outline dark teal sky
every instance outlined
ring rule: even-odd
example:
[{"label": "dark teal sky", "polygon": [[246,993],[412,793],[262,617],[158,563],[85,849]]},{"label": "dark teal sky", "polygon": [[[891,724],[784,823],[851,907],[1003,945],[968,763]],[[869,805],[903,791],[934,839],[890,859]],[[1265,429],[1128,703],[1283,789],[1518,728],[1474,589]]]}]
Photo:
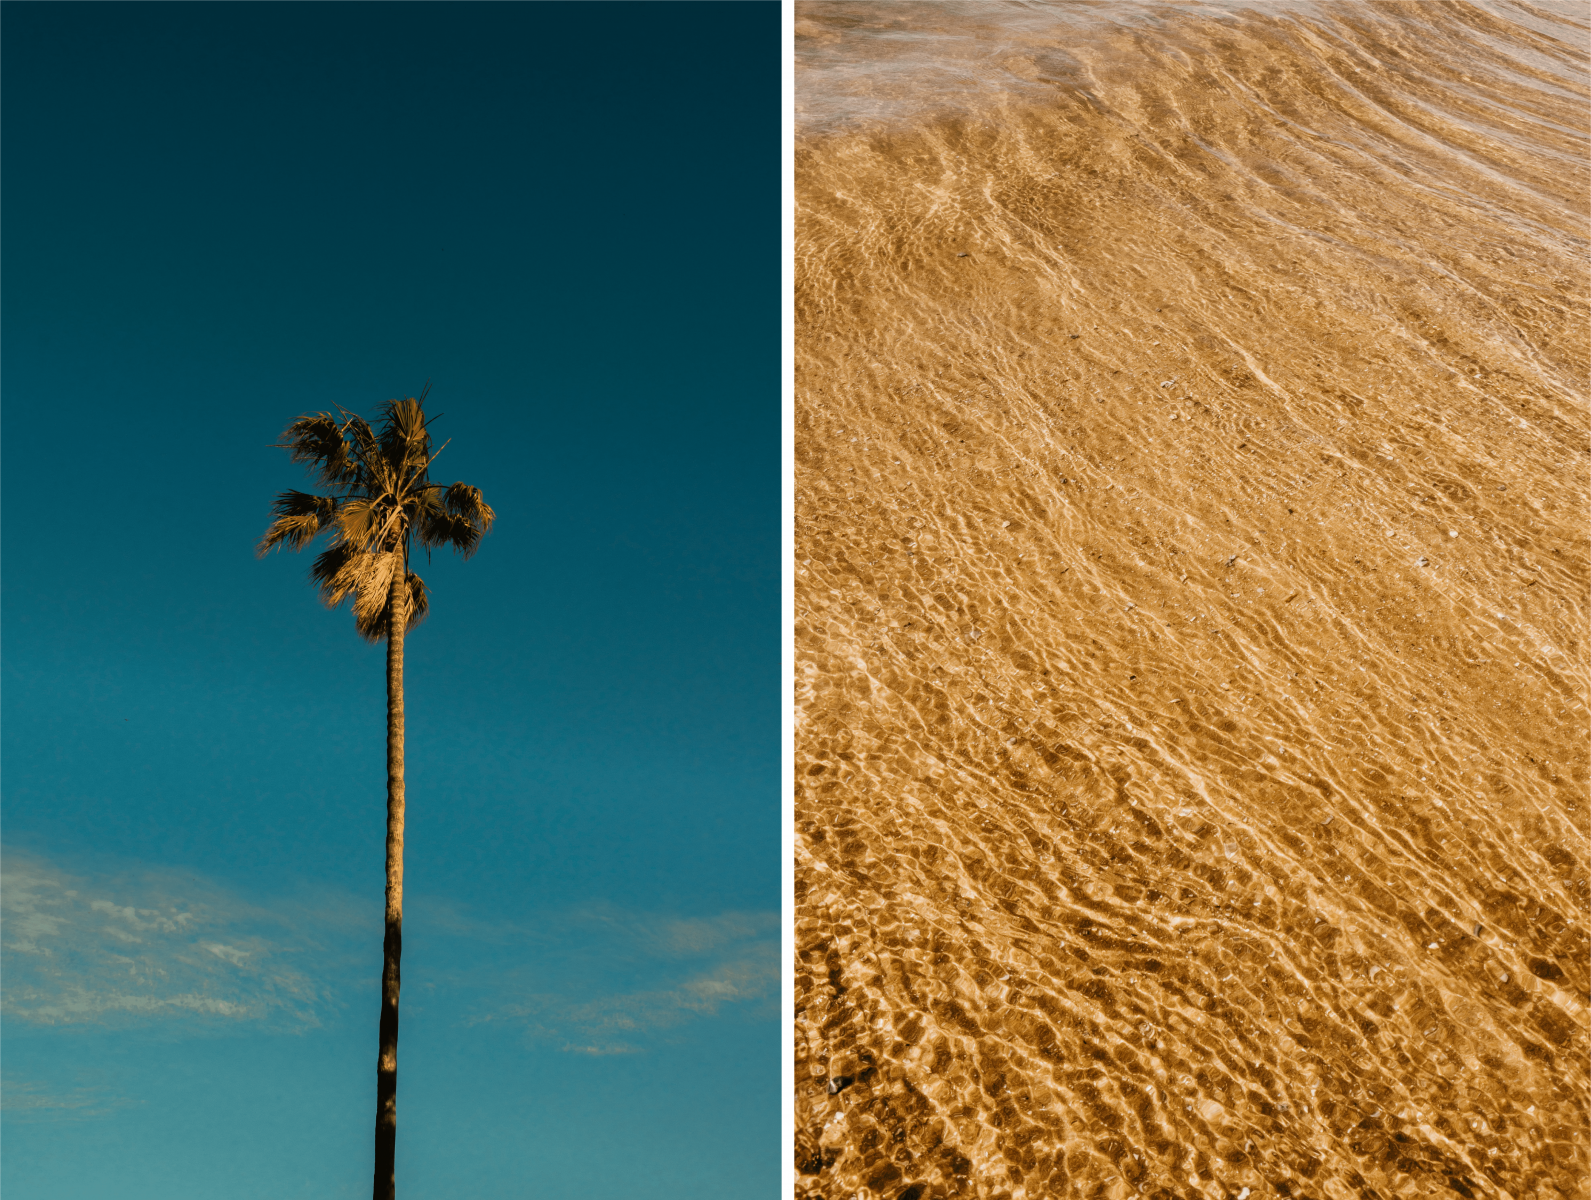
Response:
[{"label": "dark teal sky", "polygon": [[400,1186],[410,1196],[744,1197],[773,1194],[778,1176],[779,642],[779,9],[776,3],[280,4],[0,4],[3,201],[3,789],[7,871],[6,1198],[354,1196],[369,1188],[384,817],[382,649],[359,642],[349,613],[322,610],[305,578],[310,556],[252,556],[274,492],[305,482],[272,442],[297,414],[342,405],[362,412],[431,383],[438,440],[452,439],[432,475],[479,485],[500,518],[475,559],[425,565],[432,615],[408,640],[408,859],[399,1111]]}]

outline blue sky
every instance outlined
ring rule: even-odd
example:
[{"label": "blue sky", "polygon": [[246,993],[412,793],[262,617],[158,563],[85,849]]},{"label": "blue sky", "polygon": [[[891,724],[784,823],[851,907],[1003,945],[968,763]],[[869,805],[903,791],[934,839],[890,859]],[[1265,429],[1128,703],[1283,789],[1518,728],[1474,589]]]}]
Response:
[{"label": "blue sky", "polygon": [[274,493],[305,482],[273,443],[292,417],[340,404],[362,412],[430,383],[443,454],[432,475],[479,485],[500,518],[475,559],[424,564],[432,615],[407,641],[408,838],[398,1185],[407,1196],[742,1197],[773,1194],[779,1173],[779,9],[777,4],[135,5],[5,3],[0,74],[3,158],[3,761],[5,870],[4,1189],[8,1198],[361,1196],[369,1189],[384,823],[384,652],[358,640],[349,613],[325,611],[305,580],[310,556],[253,557]]}]

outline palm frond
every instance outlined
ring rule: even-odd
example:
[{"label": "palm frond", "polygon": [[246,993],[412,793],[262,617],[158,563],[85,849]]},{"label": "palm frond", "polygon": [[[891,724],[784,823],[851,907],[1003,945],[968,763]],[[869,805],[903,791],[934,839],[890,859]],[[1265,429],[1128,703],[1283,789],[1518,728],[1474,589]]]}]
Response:
[{"label": "palm frond", "polygon": [[409,587],[409,606],[405,621],[405,630],[412,630],[424,620],[429,611],[428,590],[422,579],[417,574],[410,572],[407,576]]},{"label": "palm frond", "polygon": [[330,413],[318,413],[295,420],[284,433],[280,446],[289,450],[292,462],[309,464],[323,484],[330,486],[351,482],[355,476],[355,465],[351,460],[342,427]]},{"label": "palm frond", "polygon": [[311,580],[316,583],[323,602],[329,607],[334,608],[352,599],[357,609],[362,605],[367,608],[371,605],[370,595],[379,591],[391,577],[391,554],[373,553],[359,546],[344,542],[333,546],[317,557],[310,571]]},{"label": "palm frond", "polygon": [[344,427],[353,443],[353,455],[357,460],[359,468],[358,484],[369,494],[375,496],[384,491],[392,490],[392,479],[382,454],[379,440],[374,430],[363,418],[350,414]]},{"label": "palm frond", "polygon": [[401,570],[401,559],[397,553],[367,554],[353,579],[352,605],[357,627],[366,640],[376,641],[385,636],[385,615],[388,608],[392,581],[395,570]]},{"label": "palm frond", "polygon": [[272,511],[281,516],[303,515],[314,514],[328,519],[335,510],[338,499],[290,489],[278,494],[272,505]]},{"label": "palm frond", "polygon": [[[385,598],[378,606],[362,607],[356,602],[355,609],[356,627],[361,637],[370,642],[377,643],[386,639],[390,632],[391,592],[389,574]],[[405,632],[414,629],[428,614],[428,594],[424,584],[418,575],[411,572],[406,575],[407,589],[402,598],[405,602],[404,625]],[[400,584],[400,594],[404,591]]]},{"label": "palm frond", "polygon": [[444,489],[429,487],[418,528],[422,544],[429,549],[450,544],[466,559],[474,553],[482,536],[490,531],[496,513],[485,503],[480,490],[459,481]]},{"label": "palm frond", "polygon": [[379,438],[383,456],[399,480],[408,484],[421,479],[429,460],[431,442],[420,401],[410,398],[405,400],[392,400],[383,404]]},{"label": "palm frond", "polygon": [[485,503],[480,489],[457,482],[447,488],[444,497],[444,504],[450,512],[469,520],[480,528],[483,534],[489,532],[495,517],[494,511]]},{"label": "palm frond", "polygon": [[339,543],[330,547],[317,556],[310,569],[310,579],[316,586],[322,600],[327,606],[334,608],[345,600],[351,588],[344,585],[345,571],[351,561],[363,553],[358,547],[347,543]]},{"label": "palm frond", "polygon": [[337,531],[340,540],[362,547],[367,548],[379,524],[379,516],[375,505],[366,497],[356,496],[344,501],[338,511],[336,519]]},{"label": "palm frond", "polygon": [[321,521],[315,515],[281,516],[273,521],[256,546],[257,557],[264,557],[271,549],[279,549],[284,544],[296,552],[313,540],[321,531]]},{"label": "palm frond", "polygon": [[276,516],[257,545],[256,554],[262,557],[272,549],[285,545],[295,551],[301,550],[336,518],[338,501],[334,498],[319,496],[294,490],[288,490],[279,494],[271,507]]},{"label": "palm frond", "polygon": [[443,511],[431,511],[423,514],[418,524],[418,533],[421,544],[428,550],[450,545],[466,559],[473,554],[481,536],[481,531],[465,519]]},{"label": "palm frond", "polygon": [[440,485],[427,483],[417,489],[410,504],[411,527],[418,535],[422,544],[428,551],[440,543],[431,539],[428,530],[438,517],[446,515],[442,500],[445,489]]}]

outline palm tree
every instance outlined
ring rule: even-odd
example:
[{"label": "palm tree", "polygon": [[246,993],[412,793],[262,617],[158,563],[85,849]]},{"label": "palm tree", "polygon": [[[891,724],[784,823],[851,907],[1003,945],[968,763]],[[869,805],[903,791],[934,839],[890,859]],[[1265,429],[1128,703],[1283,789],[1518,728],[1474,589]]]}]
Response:
[{"label": "palm tree", "polygon": [[427,480],[434,455],[422,407],[429,387],[419,397],[382,404],[378,429],[346,410],[301,417],[289,426],[279,447],[289,450],[293,462],[304,463],[333,494],[323,496],[292,490],[280,493],[273,506],[275,517],[257,547],[259,556],[285,545],[298,552],[324,532],[330,542],[309,572],[328,608],[350,600],[358,632],[369,642],[387,641],[387,819],[384,960],[379,1030],[374,1200],[391,1200],[395,1193],[396,1073],[402,913],[403,843],[405,797],[404,759],[403,652],[405,634],[427,614],[427,591],[419,576],[409,571],[410,543],[416,539],[426,550],[449,545],[468,559],[495,518],[478,489],[459,482],[445,487]]}]

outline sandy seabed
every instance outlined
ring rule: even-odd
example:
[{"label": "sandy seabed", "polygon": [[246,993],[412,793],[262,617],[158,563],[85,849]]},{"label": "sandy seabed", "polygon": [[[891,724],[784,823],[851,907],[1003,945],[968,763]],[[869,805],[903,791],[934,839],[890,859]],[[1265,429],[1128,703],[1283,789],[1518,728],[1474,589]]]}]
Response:
[{"label": "sandy seabed", "polygon": [[[999,63],[1021,86],[807,127],[797,146],[797,1195],[814,1199],[1451,1196],[1543,1200],[1587,1195],[1587,524],[1587,25],[1562,5],[1517,25],[1502,6],[1359,4],[1209,15],[1197,5],[1051,40],[1031,21]],[[883,54],[889,31],[968,18],[966,6],[798,5],[798,57]],[[812,111],[843,112],[817,68],[797,73]]]}]

